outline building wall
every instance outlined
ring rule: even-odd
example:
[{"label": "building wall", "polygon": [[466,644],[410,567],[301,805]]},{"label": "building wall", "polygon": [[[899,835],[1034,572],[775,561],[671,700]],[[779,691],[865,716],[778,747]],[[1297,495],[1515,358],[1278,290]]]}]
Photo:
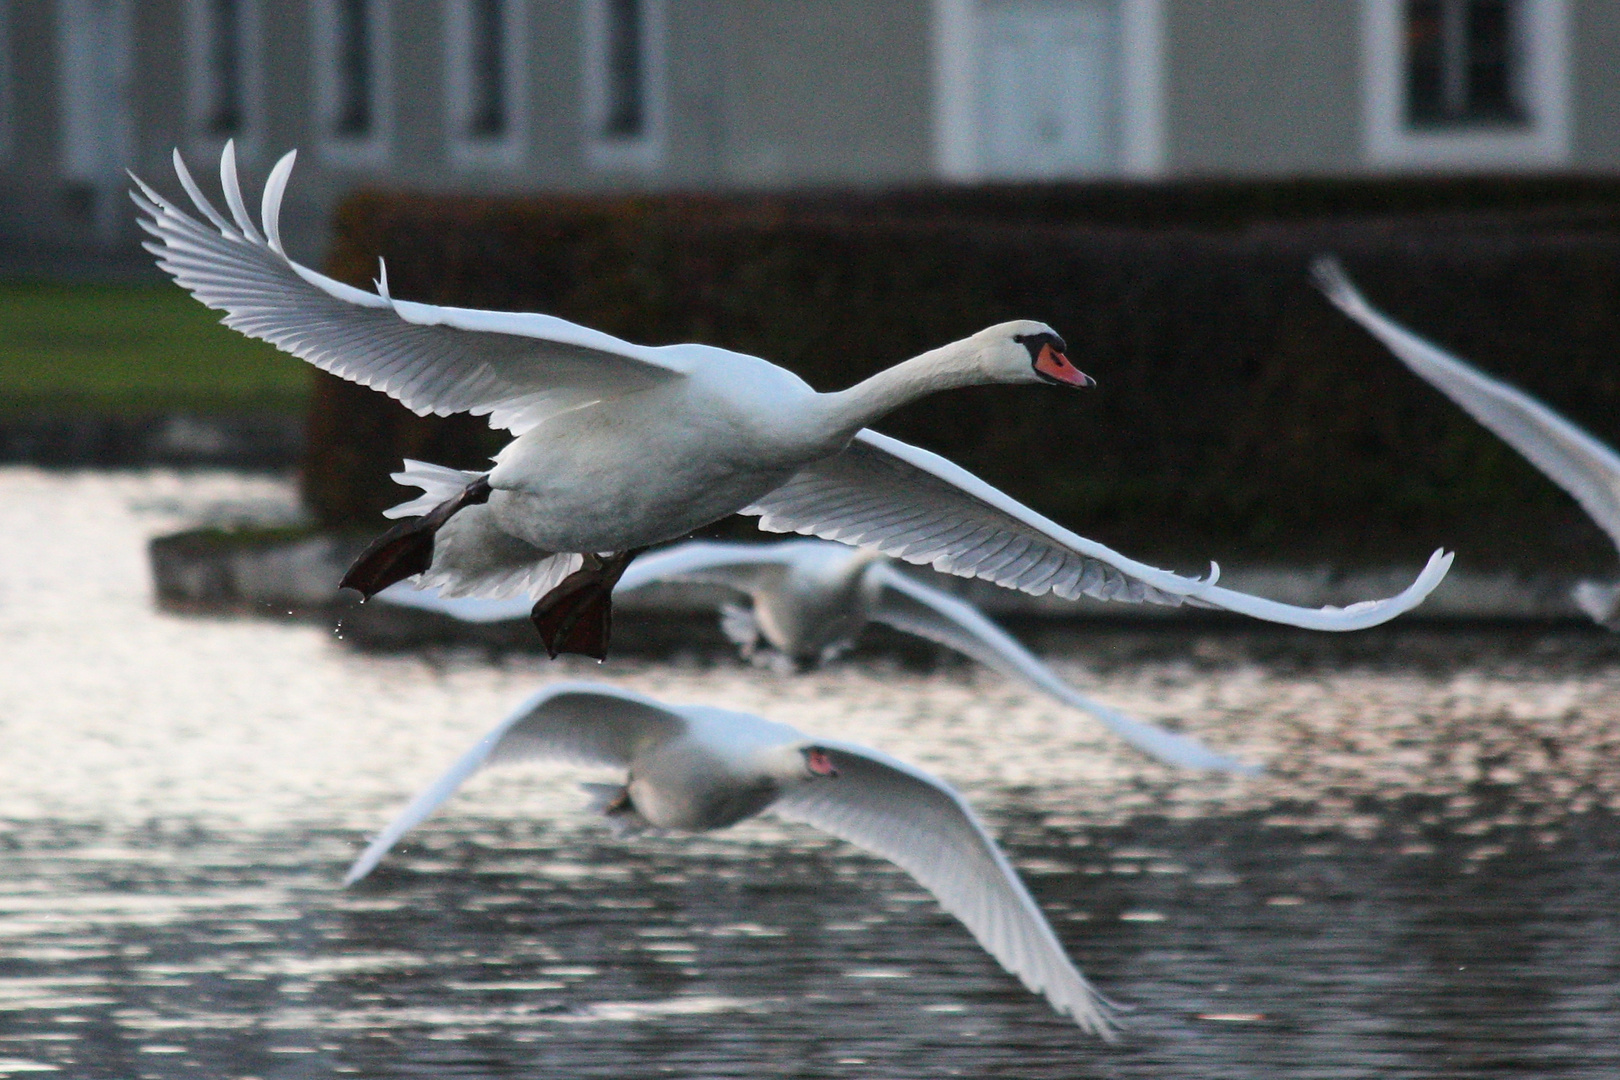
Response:
[{"label": "building wall", "polygon": [[1185,0],[1164,0],[1166,170],[1173,176],[1278,176],[1356,172],[1361,162],[1358,0]]},{"label": "building wall", "polygon": [[819,184],[876,184],[925,179],[932,171],[932,103],[929,6],[920,0],[830,0],[824,3],[759,3],[755,0],[720,0],[719,32],[721,73],[720,181],[744,187]]},{"label": "building wall", "polygon": [[1577,170],[1620,171],[1620,0],[1575,0],[1571,17],[1573,141],[1571,166]]},{"label": "building wall", "polygon": [[[420,0],[393,3],[387,54],[393,93],[385,103],[388,152],[374,162],[330,154],[317,119],[313,0],[261,0],[262,126],[240,147],[243,175],[254,188],[283,150],[299,147],[299,167],[284,208],[285,234],[295,255],[317,258],[332,205],[357,185],[464,191],[736,189],[925,183],[943,177],[934,141],[944,114],[934,96],[940,12],[977,10],[965,0],[666,0],[667,120],[661,155],[650,167],[592,164],[584,124],[584,18],[581,0],[529,0],[520,4],[526,57],[522,66],[522,152],[513,160],[472,162],[450,151],[443,2]],[[1151,12],[1163,32],[1152,52],[1162,93],[1162,177],[1352,175],[1383,171],[1368,155],[1363,116],[1362,0],[1120,0],[1120,11]],[[36,238],[72,245],[97,243],[96,214],[85,191],[62,181],[58,17],[63,0],[8,0],[12,144],[0,164],[0,238]],[[168,151],[178,144],[201,176],[214,174],[219,145],[189,129],[185,0],[114,0],[133,4],[136,78],[131,94],[135,170],[173,192]],[[1590,171],[1620,170],[1620,0],[1570,0],[1572,137],[1568,168]],[[117,241],[133,251],[133,218],[120,207]]]}]

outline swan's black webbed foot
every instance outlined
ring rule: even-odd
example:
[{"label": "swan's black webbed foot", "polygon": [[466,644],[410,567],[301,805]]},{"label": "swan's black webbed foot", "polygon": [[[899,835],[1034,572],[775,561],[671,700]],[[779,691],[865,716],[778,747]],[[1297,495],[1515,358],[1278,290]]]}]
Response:
[{"label": "swan's black webbed foot", "polygon": [[646,548],[639,548],[628,552],[602,557],[586,553],[583,567],[571,574],[535,603],[530,617],[538,631],[552,660],[564,653],[583,655],[605,661],[612,627],[611,593],[630,562]]},{"label": "swan's black webbed foot", "polygon": [[421,517],[400,522],[372,542],[344,575],[339,587],[355,589],[368,599],[394,583],[427,571],[432,564],[435,533],[460,510],[468,506],[486,503],[492,492],[487,475],[472,482],[461,492]]}]

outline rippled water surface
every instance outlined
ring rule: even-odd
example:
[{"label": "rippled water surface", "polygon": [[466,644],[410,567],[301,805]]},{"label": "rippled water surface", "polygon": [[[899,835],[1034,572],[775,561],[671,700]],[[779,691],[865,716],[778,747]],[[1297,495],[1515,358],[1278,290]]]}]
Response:
[{"label": "rippled water surface", "polygon": [[[1053,663],[1093,695],[1269,765],[1261,779],[1185,776],[1144,761],[1046,700],[965,665],[920,672],[876,657],[793,680],[735,665],[616,660],[604,666],[474,654],[364,655],[307,623],[165,615],[152,607],[143,539],[194,521],[287,513],[285,484],[222,474],[53,474],[0,469],[0,678],[0,1076],[153,1077],[489,1076],[1606,1077],[1620,1076],[1620,793],[1620,645],[1592,631],[1401,629],[1340,650],[1289,634],[1099,632],[1053,640]],[[357,889],[337,887],[363,836],[544,678],[595,677],[676,700],[710,701],[882,747],[956,782],[1006,845],[1076,961],[1111,997],[1134,1008],[1117,1045],[1087,1039],[1004,973],[901,872],[815,833],[766,821],[707,837],[614,840],[582,813],[577,771],[535,768],[483,775]]]}]

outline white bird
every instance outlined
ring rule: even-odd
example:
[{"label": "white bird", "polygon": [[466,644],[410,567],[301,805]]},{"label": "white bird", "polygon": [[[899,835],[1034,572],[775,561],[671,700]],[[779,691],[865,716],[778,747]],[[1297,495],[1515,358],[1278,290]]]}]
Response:
[{"label": "white bird", "polygon": [[344,879],[347,886],[366,876],[397,841],[451,796],[466,779],[485,765],[540,758],[627,769],[624,785],[590,785],[593,809],[606,814],[618,832],[659,829],[693,833],[721,829],[767,810],[780,817],[808,824],[890,860],[914,876],[1008,970],[1087,1031],[1110,1037],[1109,1006],[1071,963],[1056,936],[1007,860],[961,797],[942,781],[879,752],[843,742],[812,739],[791,727],[746,714],[697,705],[671,706],[632,692],[586,683],[564,683],[542,689],[485,736],[397,815],[355,862]]},{"label": "white bird", "polygon": [[280,241],[278,215],[296,153],[284,155],[267,178],[262,200],[262,234],[248,215],[238,183],[233,145],[226,144],[220,172],[229,221],[206,200],[175,151],[177,177],[211,227],[177,208],[136,177],[135,200],[159,265],[203,303],[225,312],[225,324],[353,381],[381,390],[420,414],[473,413],[515,434],[486,475],[409,462],[395,478],[426,493],[387,514],[414,518],[380,537],[343,580],[368,595],[412,575],[457,595],[536,595],[533,617],[549,649],[605,655],[612,586],[636,553],[735,513],[758,515],[767,531],[810,533],[1033,593],[1211,606],[1302,627],[1345,631],[1379,624],[1419,603],[1444,575],[1451,556],[1438,550],[1412,587],[1388,600],[1314,611],[1262,599],[1147,566],[1063,529],[946,460],[868,430],[866,425],[909,401],[948,388],[990,383],[1092,384],[1067,360],[1061,338],[1038,321],[1008,322],[914,357],[841,392],[818,393],[792,372],[755,357],[705,345],[639,346],[551,316],[444,307],[393,299],[381,271],[373,294],[341,283],[288,259]]},{"label": "white bird", "polygon": [[[1012,678],[1022,679],[1063,703],[1088,713],[1125,741],[1159,760],[1185,767],[1257,773],[1257,767],[1213,751],[1195,739],[1142,722],[1075,691],[1008,634],[971,605],[894,568],[879,552],[819,540],[792,540],[769,544],[693,541],[641,555],[618,581],[615,596],[667,580],[719,585],[746,595],[751,606],[723,605],[721,629],[750,658],[775,668],[812,669],[851,647],[867,622],[877,622],[946,646]],[[378,600],[434,611],[474,623],[523,618],[528,613],[527,601],[443,597],[431,590],[412,590],[403,581],[379,593]],[[760,649],[761,637],[771,648]]]},{"label": "white bird", "polygon": [[[1321,257],[1312,264],[1313,278],[1329,300],[1386,346],[1397,358],[1526,458],[1548,478],[1569,493],[1620,549],[1620,455],[1530,395],[1483,373],[1447,351],[1406,329],[1367,303],[1335,258]],[[1586,580],[1576,583],[1571,594],[1578,607],[1597,622],[1620,630],[1620,584]]]}]

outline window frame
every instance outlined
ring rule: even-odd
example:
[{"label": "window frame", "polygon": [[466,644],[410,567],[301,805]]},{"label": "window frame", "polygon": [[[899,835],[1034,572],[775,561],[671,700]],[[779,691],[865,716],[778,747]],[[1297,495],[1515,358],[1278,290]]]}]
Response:
[{"label": "window frame", "polygon": [[1361,56],[1363,155],[1368,163],[1391,171],[1458,168],[1531,169],[1567,163],[1571,152],[1571,14],[1568,0],[1515,0],[1518,99],[1526,115],[1523,124],[1435,126],[1410,124],[1407,96],[1408,76],[1406,41],[1407,0],[1361,0]]},{"label": "window frame", "polygon": [[337,0],[314,0],[312,15],[314,54],[314,114],[319,152],[324,160],[339,166],[375,166],[388,162],[392,135],[393,76],[391,58],[391,4],[386,0],[365,0],[369,38],[371,70],[370,105],[373,121],[369,133],[362,137],[345,136],[335,130],[339,104],[338,83]]},{"label": "window frame", "polygon": [[498,136],[480,136],[470,133],[473,90],[473,44],[471,34],[471,0],[445,0],[445,74],[447,142],[451,164],[465,168],[509,168],[522,163],[527,145],[528,108],[526,75],[528,6],[525,0],[503,0],[503,31],[501,45],[503,68],[502,90],[506,106],[506,131]]},{"label": "window frame", "polygon": [[10,164],[16,155],[15,136],[15,93],[13,84],[14,72],[11,0],[0,0],[0,165]]},{"label": "window frame", "polygon": [[585,158],[590,167],[602,170],[651,171],[662,165],[665,150],[667,121],[667,9],[665,0],[637,0],[642,6],[641,42],[643,61],[641,81],[645,100],[645,122],[642,134],[632,137],[612,137],[605,133],[608,109],[607,0],[582,0],[583,86],[583,111]]},{"label": "window frame", "polygon": [[207,102],[204,89],[209,63],[209,0],[185,0],[186,109],[188,141],[200,157],[217,157],[228,139],[234,138],[239,153],[249,157],[257,153],[262,143],[265,119],[263,110],[264,96],[262,41],[263,9],[261,0],[239,0],[238,53],[241,70],[241,129],[233,135],[221,135],[207,130]]}]

